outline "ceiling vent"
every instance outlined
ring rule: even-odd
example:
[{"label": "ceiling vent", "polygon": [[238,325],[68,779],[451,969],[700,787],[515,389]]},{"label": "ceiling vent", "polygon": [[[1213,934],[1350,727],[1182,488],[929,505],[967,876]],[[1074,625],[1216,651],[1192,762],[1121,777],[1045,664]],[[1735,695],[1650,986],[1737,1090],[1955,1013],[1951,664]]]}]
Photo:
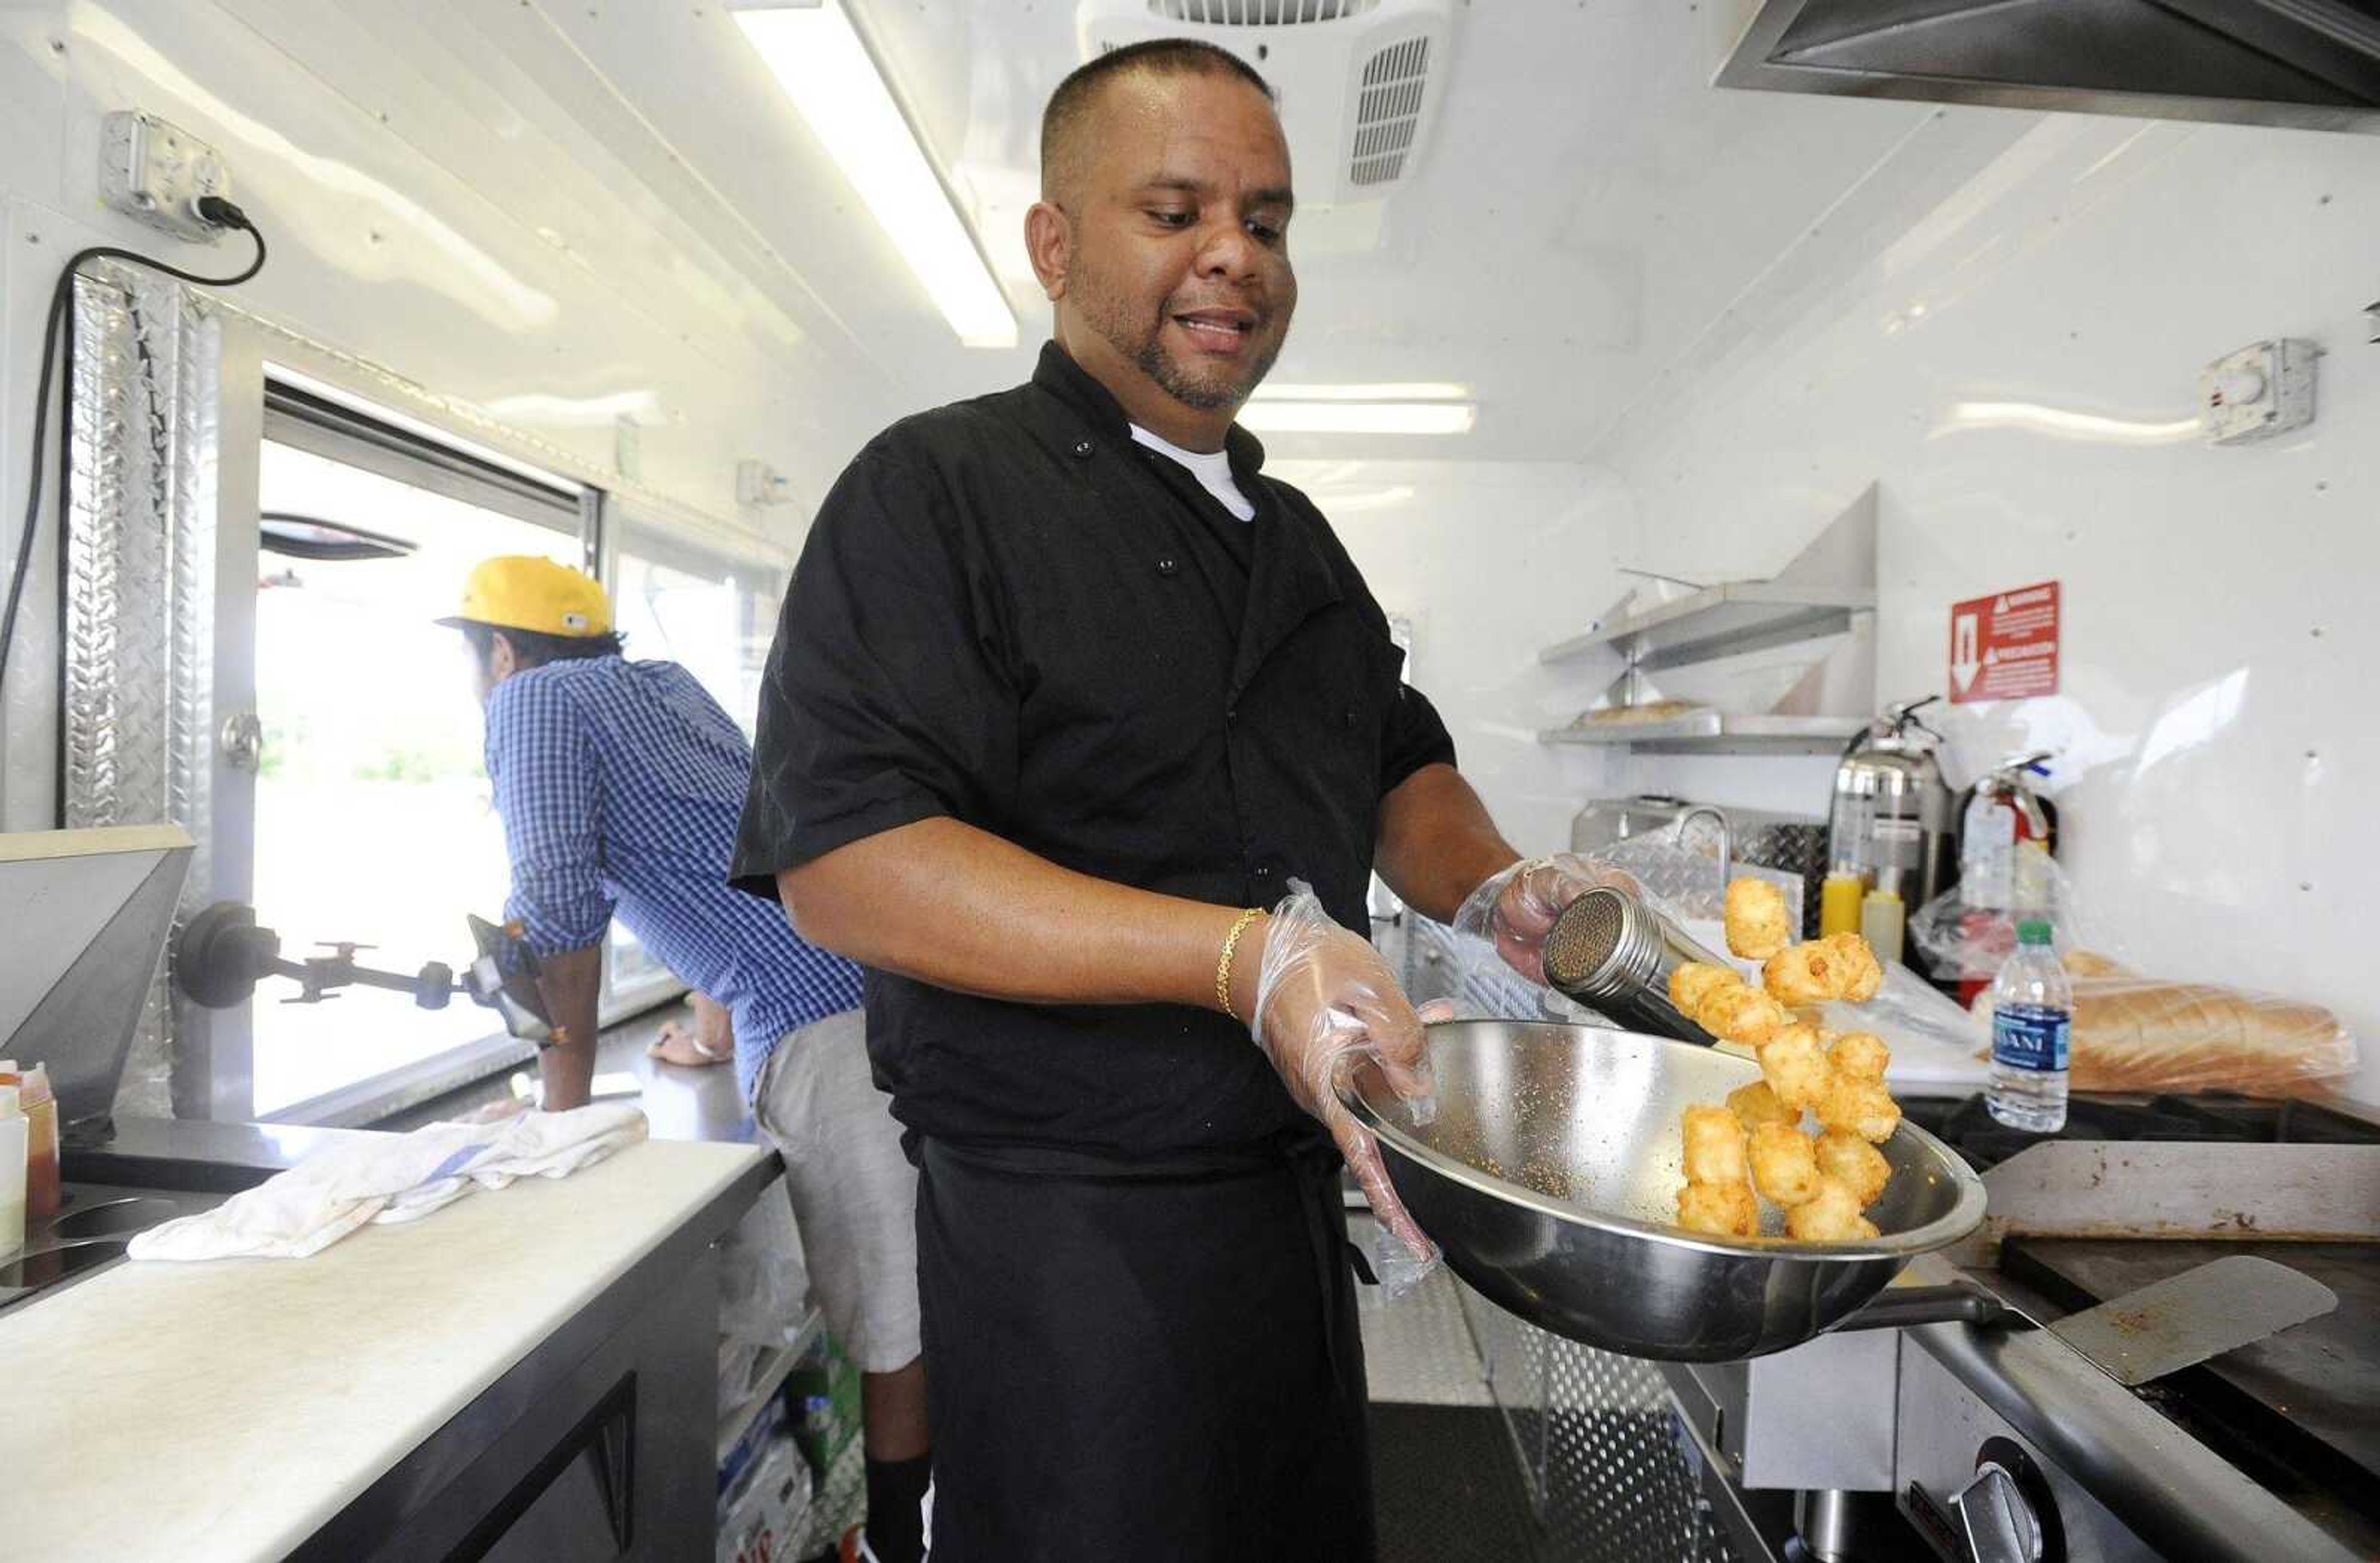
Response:
[{"label": "ceiling vent", "polygon": [[1454,0],[1083,0],[1077,8],[1078,45],[1085,60],[1132,43],[1167,37],[1190,37],[1229,51],[1264,76],[1276,89],[1300,203],[1331,205],[1382,200],[1415,175],[1441,104],[1450,60]]},{"label": "ceiling vent", "polygon": [[1149,12],[1169,21],[1218,26],[1282,26],[1331,21],[1359,16],[1377,9],[1381,0],[1147,0]]},{"label": "ceiling vent", "polygon": [[1355,115],[1349,173],[1350,181],[1358,188],[1392,183],[1401,177],[1416,139],[1428,88],[1429,39],[1418,35],[1377,52],[1365,65]]}]

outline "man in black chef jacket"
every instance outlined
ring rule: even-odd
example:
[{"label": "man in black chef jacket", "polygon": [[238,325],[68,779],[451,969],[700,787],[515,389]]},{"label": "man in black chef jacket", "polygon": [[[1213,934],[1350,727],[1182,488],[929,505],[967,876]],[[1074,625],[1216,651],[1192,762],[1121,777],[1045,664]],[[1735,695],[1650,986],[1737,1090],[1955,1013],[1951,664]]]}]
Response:
[{"label": "man in black chef jacket", "polygon": [[1026,234],[1056,326],[1028,385],[905,418],[866,446],[823,503],[790,588],[769,666],[735,870],[745,887],[781,897],[805,937],[864,964],[871,1058],[918,1167],[918,1268],[936,1451],[930,1528],[935,1562],[1369,1559],[1373,1553],[1364,1372],[1336,1173],[1343,1151],[1389,1219],[1407,1229],[1369,1142],[1329,1090],[1351,1044],[1379,1054],[1407,1094],[1422,1093],[1420,1023],[1364,938],[1369,872],[1439,919],[1499,875],[1506,949],[1543,931],[1517,911],[1529,876],[1457,771],[1447,729],[1402,672],[1383,613],[1319,512],[1300,491],[1260,475],[1263,450],[1232,418],[1280,352],[1297,297],[1289,255],[1292,172],[1268,87],[1246,65],[1207,45],[1171,41],[1107,54],[1060,86],[1043,119],[1043,192]]}]

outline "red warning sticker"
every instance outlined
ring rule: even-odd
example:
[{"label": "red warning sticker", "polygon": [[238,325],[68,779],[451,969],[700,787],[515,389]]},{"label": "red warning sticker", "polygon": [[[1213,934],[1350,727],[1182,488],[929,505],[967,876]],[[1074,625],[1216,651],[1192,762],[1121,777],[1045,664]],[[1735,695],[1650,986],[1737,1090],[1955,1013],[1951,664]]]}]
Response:
[{"label": "red warning sticker", "polygon": [[2059,686],[2060,584],[2053,581],[1955,603],[1950,615],[1949,685],[1953,703],[2023,698],[2055,694]]}]

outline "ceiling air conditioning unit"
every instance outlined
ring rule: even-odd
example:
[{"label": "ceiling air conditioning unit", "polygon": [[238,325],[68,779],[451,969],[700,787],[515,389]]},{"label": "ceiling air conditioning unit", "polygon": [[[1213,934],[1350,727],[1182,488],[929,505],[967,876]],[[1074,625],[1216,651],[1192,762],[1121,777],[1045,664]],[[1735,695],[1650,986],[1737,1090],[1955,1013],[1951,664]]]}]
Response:
[{"label": "ceiling air conditioning unit", "polygon": [[1077,10],[1078,44],[1086,60],[1123,46],[1157,38],[1189,37],[1219,46],[1244,59],[1275,86],[1300,202],[1331,205],[1377,200],[1391,193],[1415,171],[1442,101],[1449,65],[1454,0],[1083,0]]}]

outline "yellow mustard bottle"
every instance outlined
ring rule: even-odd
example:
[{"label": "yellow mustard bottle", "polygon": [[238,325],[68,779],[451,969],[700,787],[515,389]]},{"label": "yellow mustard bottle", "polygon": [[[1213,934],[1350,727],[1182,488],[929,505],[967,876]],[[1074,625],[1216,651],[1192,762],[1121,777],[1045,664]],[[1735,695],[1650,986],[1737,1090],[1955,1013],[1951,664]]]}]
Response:
[{"label": "yellow mustard bottle", "polygon": [[1860,932],[1862,924],[1862,908],[1867,887],[1864,877],[1858,873],[1839,870],[1828,875],[1823,882],[1821,893],[1820,931],[1822,937]]}]

